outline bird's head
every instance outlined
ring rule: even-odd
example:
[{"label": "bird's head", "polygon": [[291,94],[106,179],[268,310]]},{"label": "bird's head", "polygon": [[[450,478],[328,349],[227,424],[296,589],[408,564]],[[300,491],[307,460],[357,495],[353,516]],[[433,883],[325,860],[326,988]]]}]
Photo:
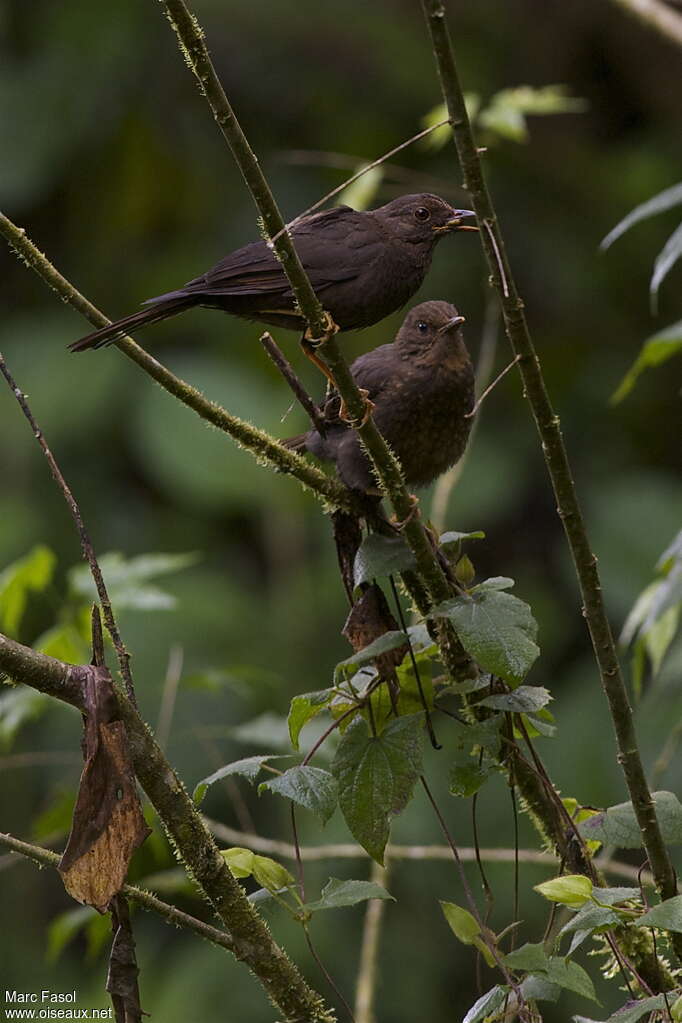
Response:
[{"label": "bird's head", "polygon": [[402,196],[373,211],[379,220],[383,222],[390,231],[406,242],[431,248],[439,238],[445,234],[460,231],[475,231],[479,229],[471,222],[476,217],[472,211],[457,209],[438,196],[428,193]]},{"label": "bird's head", "polygon": [[396,337],[396,343],[402,348],[414,353],[421,353],[431,349],[438,341],[458,347],[464,345],[459,327],[466,321],[452,304],[442,301],[428,301],[418,305],[408,312]]}]

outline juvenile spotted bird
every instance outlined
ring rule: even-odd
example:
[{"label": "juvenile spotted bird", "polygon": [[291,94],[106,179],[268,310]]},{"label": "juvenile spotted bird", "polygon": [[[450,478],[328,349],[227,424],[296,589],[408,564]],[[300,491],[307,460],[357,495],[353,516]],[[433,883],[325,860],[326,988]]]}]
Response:
[{"label": "juvenile spotted bird", "polygon": [[[350,367],[357,386],[368,392],[368,397],[374,405],[373,418],[381,433],[400,461],[406,482],[411,487],[426,486],[458,460],[464,452],[472,420],[466,416],[474,407],[474,373],[460,328],[464,320],[454,306],[442,301],[428,301],[409,311],[394,341],[362,355]],[[284,441],[286,446],[299,452],[308,451],[321,459],[335,463],[339,477],[351,489],[377,493],[377,482],[356,432],[339,417],[339,396],[332,394],[320,408],[326,427],[324,437],[316,429]]]},{"label": "juvenile spotted bird", "polygon": [[[360,213],[344,205],[305,217],[291,230],[299,257],[321,302],[342,331],[371,326],[405,304],[420,287],[429,268],[436,243],[445,234],[460,230],[476,230],[475,225],[462,223],[476,216],[470,211],[456,209],[434,194],[419,194],[400,197],[377,209]],[[304,325],[288,281],[272,249],[261,239],[233,252],[208,271],[177,290],[146,300],[144,309],[93,332],[69,345],[74,352],[97,348],[113,342],[144,325],[165,319],[196,306],[214,308],[249,320],[302,331]]]}]

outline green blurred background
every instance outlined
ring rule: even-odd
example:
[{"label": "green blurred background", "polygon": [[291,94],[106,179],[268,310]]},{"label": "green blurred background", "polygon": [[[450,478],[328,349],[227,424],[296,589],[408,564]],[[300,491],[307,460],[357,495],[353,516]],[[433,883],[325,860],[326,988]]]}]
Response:
[{"label": "green blurred background", "polygon": [[[647,286],[653,259],[675,224],[674,213],[643,224],[602,256],[598,241],[633,207],[679,177],[679,98],[672,87],[681,54],[601,0],[491,2],[449,4],[464,86],[484,99],[509,86],[562,83],[590,105],[583,113],[531,119],[528,142],[494,141],[485,161],[531,325],[563,428],[616,630],[680,525],[678,386],[672,369],[646,374],[623,405],[608,407],[609,397],[649,333],[679,318],[680,267],[664,283],[657,321],[647,311]],[[347,611],[326,516],[295,482],[268,472],[160,390],[116,350],[74,357],[64,349],[86,326],[2,247],[0,345],[80,502],[98,553],[197,552],[194,563],[159,583],[177,600],[169,611],[120,610],[144,716],[156,723],[171,651],[184,662],[167,752],[189,786],[229,759],[272,750],[292,694],[327,687],[332,667],[349,652],[340,632]],[[33,0],[1,8],[0,120],[3,138],[0,206],[86,295],[113,318],[192,277],[256,234],[255,212],[237,170],[183,61],[158,3]],[[272,0],[264,4],[203,0],[195,5],[228,94],[289,218],[344,178],[319,152],[370,159],[414,133],[440,97],[418,2],[348,3]],[[552,689],[559,733],[540,747],[559,789],[585,803],[606,805],[626,798],[568,557],[526,401],[512,373],[488,400],[467,466],[447,508],[447,528],[485,530],[488,538],[470,550],[478,575],[511,574],[540,622],[542,655],[530,679]],[[457,1021],[477,996],[473,958],[450,934],[435,900],[463,898],[453,864],[396,863],[388,885],[399,902],[387,906],[378,1005],[380,1023],[418,1018]],[[212,398],[278,435],[296,433],[305,423],[286,389],[257,343],[259,329],[213,312],[196,311],[145,332],[139,340]],[[0,569],[43,542],[58,554],[54,582],[28,605],[18,637],[32,643],[64,614],[67,570],[79,560],[78,542],[66,508],[10,392],[0,393]],[[256,982],[228,956],[142,913],[135,913],[143,1006],[162,1023],[272,1019]],[[55,874],[2,858],[2,987],[78,989],[80,1007],[104,1005],[105,958],[88,956],[84,932],[50,960],[45,928],[72,906]],[[79,719],[70,709],[51,707],[26,723],[1,759],[0,828],[61,847],[78,776]],[[487,293],[486,272],[475,238],[446,239],[419,297],[453,300],[467,316],[466,336],[474,357],[478,351]],[[647,765],[651,765],[681,711],[679,643],[636,710]],[[241,782],[238,789],[215,787],[206,799],[206,812],[234,828],[253,823],[261,834],[289,840],[288,809],[273,796],[254,797]],[[348,996],[352,995],[363,914],[357,907],[317,918],[312,930],[320,955]],[[413,147],[398,156],[406,184],[382,186],[377,200],[428,187],[466,205],[453,150]],[[481,844],[511,847],[513,822],[509,793],[500,778],[485,787],[478,803]],[[427,767],[459,843],[471,845],[471,804],[447,796],[444,757],[432,754]],[[419,795],[393,829],[397,842],[439,843],[440,832]],[[547,904],[529,888],[548,872],[522,867],[522,940],[539,940]],[[296,928],[272,911],[271,926],[314,984],[325,988]],[[512,869],[490,865],[496,928],[511,920]],[[334,861],[308,867],[310,892],[330,876],[366,877],[366,862]],[[389,339],[401,320],[400,314],[343,342],[350,357]],[[174,865],[158,838],[135,857],[134,880]],[[324,831],[299,813],[304,842],[347,841],[348,833],[338,812]],[[278,336],[314,393],[321,382],[300,356],[292,333]],[[566,994],[544,1017],[555,1022],[592,1007]],[[659,786],[679,788],[681,769],[675,760]],[[184,907],[204,916],[207,910],[187,893],[174,893]],[[621,994],[600,984],[606,1009],[622,1004]],[[262,739],[231,729],[260,719]],[[521,844],[536,842],[526,819],[521,821]],[[501,341],[497,369],[509,358]]]}]

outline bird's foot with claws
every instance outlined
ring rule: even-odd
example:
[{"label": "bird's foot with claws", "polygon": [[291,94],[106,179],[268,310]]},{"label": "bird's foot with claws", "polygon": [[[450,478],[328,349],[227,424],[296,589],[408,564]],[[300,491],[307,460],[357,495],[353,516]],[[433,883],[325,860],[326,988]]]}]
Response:
[{"label": "bird's foot with claws", "polygon": [[342,397],[338,414],[340,420],[353,428],[358,429],[366,424],[376,405],[368,398],[369,392],[363,388],[359,388],[360,394],[365,404],[363,415],[360,419],[356,419],[351,416],[346,405],[345,401]]},{"label": "bird's foot with claws", "polygon": [[411,507],[406,517],[401,521],[391,519],[391,525],[396,532],[402,532],[411,521],[414,518],[420,518],[419,499],[413,494],[409,494],[409,498],[411,503]]}]

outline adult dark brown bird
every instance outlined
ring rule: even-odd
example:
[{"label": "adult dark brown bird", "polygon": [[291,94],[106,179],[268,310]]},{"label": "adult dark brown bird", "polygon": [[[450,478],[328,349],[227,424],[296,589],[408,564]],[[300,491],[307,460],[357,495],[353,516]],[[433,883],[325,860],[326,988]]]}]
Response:
[{"label": "adult dark brown bird", "polygon": [[[430,265],[434,248],[440,237],[457,230],[477,230],[473,225],[464,223],[476,215],[470,211],[456,209],[435,194],[404,195],[375,210],[359,212],[344,205],[302,218],[291,230],[298,254],[322,303],[342,331],[369,327],[405,304],[421,285]],[[73,352],[107,345],[147,324],[157,322],[196,306],[215,308],[246,319],[280,327],[302,330],[305,325],[282,267],[269,245],[261,239],[233,252],[214,267],[181,288],[147,300],[144,309],[93,332],[69,345]]]},{"label": "adult dark brown bird", "polygon": [[[474,373],[460,328],[464,320],[454,306],[442,301],[428,301],[409,311],[394,341],[362,355],[350,367],[357,386],[365,390],[373,407],[373,420],[401,463],[406,483],[412,487],[426,486],[457,461],[464,452],[472,421],[468,415],[474,407]],[[326,429],[323,437],[316,429],[284,441],[286,446],[299,452],[307,451],[322,459],[335,463],[339,477],[349,488],[377,494],[377,481],[355,431],[339,417],[339,396],[333,394],[320,406]]]}]

